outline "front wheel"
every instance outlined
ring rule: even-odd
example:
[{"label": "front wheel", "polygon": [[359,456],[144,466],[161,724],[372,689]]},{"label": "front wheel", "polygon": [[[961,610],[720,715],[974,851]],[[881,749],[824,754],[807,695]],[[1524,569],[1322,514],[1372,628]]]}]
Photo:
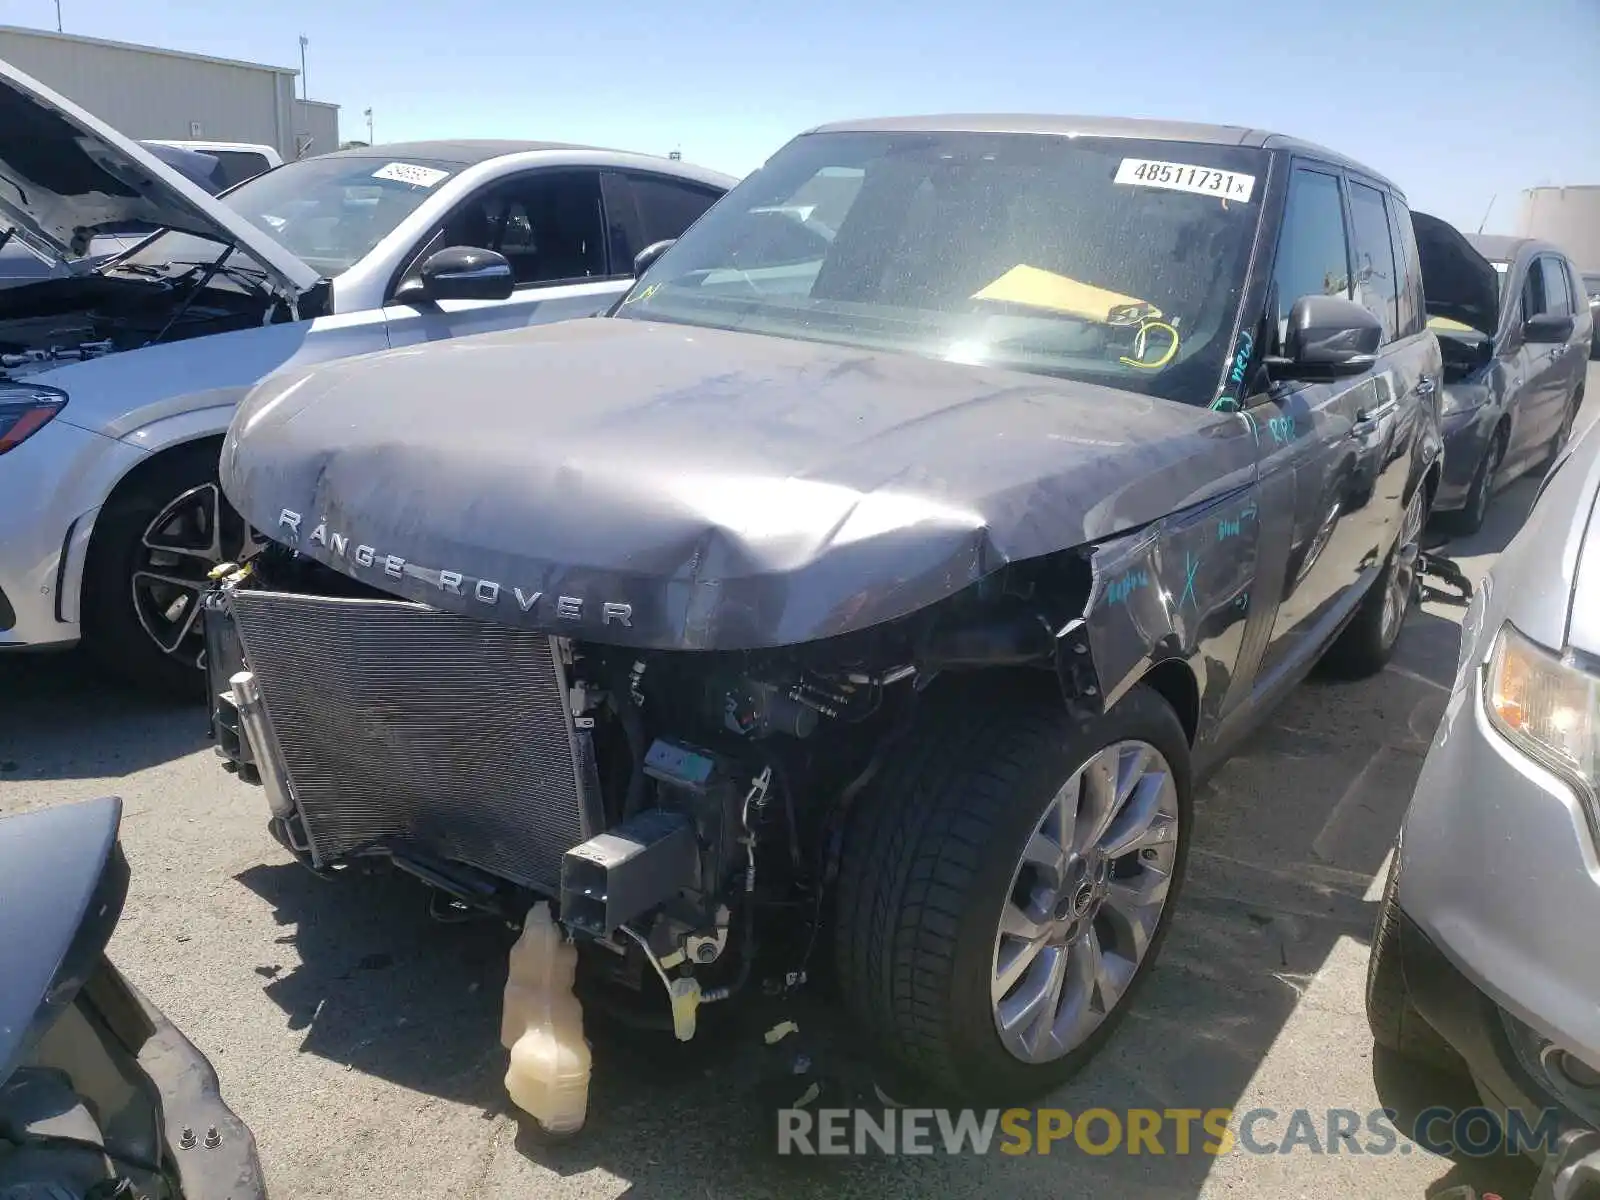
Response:
[{"label": "front wheel", "polygon": [[1123,1019],[1166,934],[1183,875],[1191,815],[1190,747],[1175,713],[1156,692],[1140,684],[1107,714],[1078,722],[1050,702],[1005,691],[977,700],[961,695],[939,699],[905,753],[858,802],[845,850],[838,901],[840,978],[848,1005],[892,1063],[951,1098],[1010,1101],[1052,1089],[1084,1066]]},{"label": "front wheel", "polygon": [[236,561],[245,548],[248,529],[223,496],[217,478],[217,448],[213,443],[180,448],[146,464],[141,475],[125,483],[106,504],[95,524],[83,585],[83,633],[85,649],[105,669],[143,690],[183,697],[200,696],[203,674],[198,668],[203,645],[199,603],[212,568],[225,561]]},{"label": "front wheel", "polygon": [[1553,464],[1565,448],[1571,437],[1577,415],[1583,404],[1583,388],[1580,384],[1566,406],[1561,423],[1549,444],[1541,465],[1546,468]]},{"label": "front wheel", "polygon": [[1469,536],[1476,533],[1482,528],[1493,493],[1494,478],[1503,460],[1508,436],[1503,428],[1497,428],[1472,479],[1465,505],[1457,512],[1441,515],[1440,523],[1445,526],[1447,532],[1454,536]]}]

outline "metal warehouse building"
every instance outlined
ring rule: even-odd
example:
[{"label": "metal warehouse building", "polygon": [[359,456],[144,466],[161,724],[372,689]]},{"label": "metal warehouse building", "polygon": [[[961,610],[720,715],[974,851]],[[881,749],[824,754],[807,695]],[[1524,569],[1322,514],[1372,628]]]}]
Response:
[{"label": "metal warehouse building", "polygon": [[1562,248],[1584,272],[1600,271],[1600,184],[1562,187],[1537,187],[1523,192],[1517,232],[1522,236],[1541,238]]},{"label": "metal warehouse building", "polygon": [[0,57],[132,137],[152,139],[198,139],[273,145],[286,160],[338,148],[338,105],[296,98],[296,70],[33,29],[0,26]]}]

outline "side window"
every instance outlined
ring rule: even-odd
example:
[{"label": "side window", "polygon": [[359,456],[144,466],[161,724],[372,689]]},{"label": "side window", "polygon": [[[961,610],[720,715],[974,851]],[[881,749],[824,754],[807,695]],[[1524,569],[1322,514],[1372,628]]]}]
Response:
[{"label": "side window", "polygon": [[628,180],[634,195],[641,222],[642,249],[656,241],[679,238],[721,195],[714,190],[683,181],[643,175],[628,175]]},{"label": "side window", "polygon": [[219,172],[222,187],[227,188],[263,173],[269,169],[267,161],[260,153],[241,151],[207,151],[211,155],[219,160]]},{"label": "side window", "polygon": [[1297,167],[1290,180],[1286,209],[1276,257],[1273,277],[1277,299],[1277,320],[1280,345],[1286,334],[1288,316],[1295,301],[1305,295],[1350,296],[1349,266],[1339,182],[1333,174]]},{"label": "side window", "polygon": [[1370,186],[1351,180],[1349,186],[1357,300],[1382,321],[1384,328],[1383,343],[1396,339],[1398,326],[1398,296],[1397,273],[1385,198],[1382,192]]},{"label": "side window", "polygon": [[1539,260],[1543,268],[1546,305],[1546,311],[1555,316],[1567,316],[1573,312],[1570,290],[1565,264],[1559,259],[1551,256],[1544,256]]},{"label": "side window", "polygon": [[1543,273],[1543,260],[1536,258],[1530,262],[1522,290],[1522,310],[1521,317],[1524,321],[1548,311],[1546,300]]},{"label": "side window", "polygon": [[605,276],[606,262],[598,173],[583,171],[539,171],[512,178],[463,203],[449,218],[440,245],[466,245],[495,250],[508,258],[517,285],[545,284]]},{"label": "side window", "polygon": [[1397,336],[1403,338],[1423,332],[1426,327],[1426,309],[1419,252],[1409,210],[1403,202],[1391,196],[1389,200],[1390,225],[1400,279],[1397,300]]}]

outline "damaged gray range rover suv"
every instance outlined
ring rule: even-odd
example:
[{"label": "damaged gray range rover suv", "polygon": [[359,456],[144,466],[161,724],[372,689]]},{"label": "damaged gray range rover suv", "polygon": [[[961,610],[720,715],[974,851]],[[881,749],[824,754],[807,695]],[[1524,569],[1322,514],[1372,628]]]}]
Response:
[{"label": "damaged gray range rover suv", "polygon": [[1080,1067],[1113,1030],[1161,946],[1184,872],[1195,780],[1320,658],[1348,675],[1382,668],[1414,591],[1420,530],[1439,471],[1439,344],[1427,330],[1408,211],[1394,186],[1336,153],[1245,129],[1072,118],[944,117],[833,125],[793,139],[668,248],[648,247],[638,282],[607,316],[360,357],[276,377],[245,399],[221,453],[222,486],[266,544],[219,575],[205,612],[214,730],[228,764],[264,790],[278,839],[315,870],[386,855],[460,904],[520,917],[533,897],[552,900],[590,978],[692,1034],[697,1006],[735,996],[752,978],[803,981],[814,947],[830,945],[842,992],[877,1047],[937,1090],[974,1096],[1036,1093]]}]

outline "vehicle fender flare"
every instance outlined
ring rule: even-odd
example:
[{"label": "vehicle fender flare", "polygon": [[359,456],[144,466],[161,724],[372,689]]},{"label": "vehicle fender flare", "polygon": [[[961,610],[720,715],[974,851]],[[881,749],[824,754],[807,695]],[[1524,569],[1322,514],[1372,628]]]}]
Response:
[{"label": "vehicle fender flare", "polygon": [[159,467],[160,461],[168,454],[213,438],[218,439],[218,448],[238,401],[231,401],[188,410],[150,420],[116,440],[146,451],[113,480],[100,504],[80,516],[69,531],[64,545],[57,583],[57,617],[65,621],[76,621],[81,612],[84,578],[97,520],[103,510],[131,480]]},{"label": "vehicle fender flare", "polygon": [[112,433],[117,440],[134,445],[152,455],[208,437],[224,435],[239,403],[250,389],[252,385],[217,390],[206,395],[202,404],[192,407],[193,398],[179,411],[147,417],[134,427]]}]

